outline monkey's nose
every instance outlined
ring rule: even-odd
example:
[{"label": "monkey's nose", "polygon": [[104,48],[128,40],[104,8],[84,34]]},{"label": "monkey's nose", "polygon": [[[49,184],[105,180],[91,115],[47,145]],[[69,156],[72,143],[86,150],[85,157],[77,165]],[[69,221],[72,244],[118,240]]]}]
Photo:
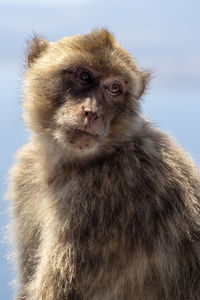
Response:
[{"label": "monkey's nose", "polygon": [[83,112],[85,117],[87,118],[88,122],[91,122],[99,118],[99,114],[96,112],[86,108],[83,108]]}]

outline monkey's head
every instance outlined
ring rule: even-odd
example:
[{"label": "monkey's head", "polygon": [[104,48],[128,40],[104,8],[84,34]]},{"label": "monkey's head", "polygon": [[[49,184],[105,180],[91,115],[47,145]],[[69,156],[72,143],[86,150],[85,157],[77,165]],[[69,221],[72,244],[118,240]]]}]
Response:
[{"label": "monkey's head", "polygon": [[138,114],[138,100],[142,95],[148,80],[149,74],[139,70],[133,58],[121,47],[107,30],[101,29],[85,35],[77,35],[70,37],[66,37],[56,42],[52,42],[36,37],[30,42],[28,50],[28,64],[25,76],[24,93],[24,102],[25,118],[30,128],[39,136],[44,137],[63,151],[69,152],[73,155],[81,157],[89,154],[110,151],[120,143],[130,138],[137,126]]}]

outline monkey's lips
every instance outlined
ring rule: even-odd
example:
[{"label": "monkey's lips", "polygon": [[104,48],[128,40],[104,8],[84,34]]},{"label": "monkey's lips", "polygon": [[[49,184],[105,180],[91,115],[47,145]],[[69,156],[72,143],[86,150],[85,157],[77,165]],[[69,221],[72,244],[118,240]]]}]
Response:
[{"label": "monkey's lips", "polygon": [[78,130],[74,130],[71,132],[67,134],[70,136],[69,140],[70,144],[77,148],[82,149],[82,150],[91,148],[95,146],[99,143],[101,138],[100,135],[96,134],[92,134],[87,132],[88,131]]}]

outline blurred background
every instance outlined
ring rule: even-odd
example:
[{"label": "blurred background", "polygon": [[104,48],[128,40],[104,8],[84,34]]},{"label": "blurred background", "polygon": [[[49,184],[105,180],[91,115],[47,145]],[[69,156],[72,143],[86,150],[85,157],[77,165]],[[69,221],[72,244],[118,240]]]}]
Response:
[{"label": "blurred background", "polygon": [[[122,1],[114,0],[0,0],[0,37],[1,41],[0,54],[0,74],[1,94],[0,117],[0,199],[6,191],[7,181],[6,174],[14,160],[14,156],[18,148],[28,140],[28,134],[22,121],[20,108],[25,57],[26,42],[36,33],[52,41],[59,39],[64,36],[79,33],[86,33],[92,29],[104,26],[113,32],[118,40],[135,58],[140,67],[145,70],[151,70],[153,79],[147,92],[142,101],[142,112],[153,121],[155,125],[173,135],[178,141],[191,155],[198,165],[200,165],[200,141],[199,137],[200,127],[200,18],[200,0],[126,0]],[[0,300],[11,300],[14,292],[13,284],[14,276],[14,270],[8,259],[9,247],[5,237],[5,233],[8,222],[8,202],[0,200]]]}]

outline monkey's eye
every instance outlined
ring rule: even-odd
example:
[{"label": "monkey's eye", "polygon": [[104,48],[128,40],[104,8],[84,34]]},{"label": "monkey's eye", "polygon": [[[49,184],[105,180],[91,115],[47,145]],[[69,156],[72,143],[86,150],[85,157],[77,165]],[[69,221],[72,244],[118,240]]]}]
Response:
[{"label": "monkey's eye", "polygon": [[120,84],[118,83],[111,83],[110,85],[106,86],[106,88],[110,94],[111,93],[113,95],[118,95],[122,93],[122,88]]},{"label": "monkey's eye", "polygon": [[83,83],[85,84],[89,84],[88,85],[93,83],[94,79],[93,77],[87,70],[77,69],[75,73],[75,75],[76,79],[77,79]]}]

